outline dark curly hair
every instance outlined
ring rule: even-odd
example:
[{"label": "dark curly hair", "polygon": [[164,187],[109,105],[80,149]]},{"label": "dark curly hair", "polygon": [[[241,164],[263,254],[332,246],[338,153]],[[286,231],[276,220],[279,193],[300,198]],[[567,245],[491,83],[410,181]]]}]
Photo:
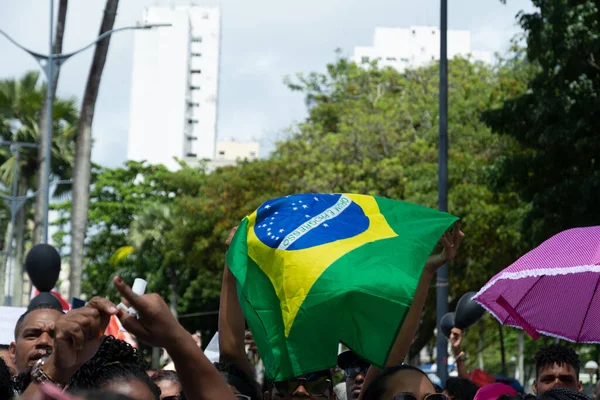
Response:
[{"label": "dark curly hair", "polygon": [[160,390],[152,381],[146,372],[146,364],[142,359],[138,351],[127,343],[110,336],[106,336],[96,354],[89,360],[81,366],[71,378],[68,385],[68,391],[73,392],[95,390],[109,383],[136,380],[145,384],[153,394],[156,400],[160,399]]},{"label": "dark curly hair", "polygon": [[446,381],[445,389],[451,399],[456,400],[473,400],[476,394],[479,389],[480,388],[468,379],[450,378]]},{"label": "dark curly hair", "polygon": [[224,378],[228,385],[235,387],[240,393],[240,394],[248,396],[253,400],[261,400],[262,398],[259,385],[254,378],[249,376],[240,369],[234,364],[219,362],[215,362],[214,365]]},{"label": "dark curly hair", "polygon": [[390,378],[398,372],[406,370],[418,372],[424,376],[427,380],[431,382],[425,373],[421,370],[412,366],[403,364],[397,366],[385,368],[379,374],[366,389],[363,395],[363,400],[382,400],[384,395],[387,390],[387,384]]},{"label": "dark curly hair", "polygon": [[571,348],[556,344],[540,349],[534,358],[536,365],[536,379],[539,378],[540,371],[543,368],[555,365],[555,364],[560,366],[567,365],[571,366],[576,372],[576,376],[579,377],[580,369],[580,360],[578,354]]}]

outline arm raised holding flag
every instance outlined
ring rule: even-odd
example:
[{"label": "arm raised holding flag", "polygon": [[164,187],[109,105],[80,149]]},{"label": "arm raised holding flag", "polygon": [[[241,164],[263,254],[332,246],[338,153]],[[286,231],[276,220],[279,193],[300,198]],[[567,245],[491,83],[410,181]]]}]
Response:
[{"label": "arm raised holding flag", "polygon": [[[403,363],[418,328],[420,319],[427,296],[430,284],[437,270],[447,262],[453,260],[456,256],[461,243],[464,237],[464,233],[460,229],[460,222],[456,222],[451,233],[447,233],[442,236],[441,241],[443,248],[439,253],[431,255],[428,259],[418,284],[412,305],[400,330],[396,340],[386,363],[386,367],[398,365]],[[369,370],[365,379],[360,399],[368,386],[379,373],[380,369],[372,366]]]}]

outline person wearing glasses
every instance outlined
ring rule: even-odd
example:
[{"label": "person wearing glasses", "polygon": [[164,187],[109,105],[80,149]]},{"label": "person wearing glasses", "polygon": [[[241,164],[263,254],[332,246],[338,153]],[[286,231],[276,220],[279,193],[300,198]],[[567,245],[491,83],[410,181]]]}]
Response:
[{"label": "person wearing glasses", "polygon": [[270,389],[264,395],[264,400],[279,400],[308,399],[335,400],[336,398],[333,388],[332,374],[330,370],[323,370],[287,380],[278,382],[274,382],[269,385]]},{"label": "person wearing glasses", "polygon": [[346,379],[345,382],[346,393],[347,399],[351,399],[354,400],[359,398],[370,364],[350,350],[346,350],[338,355],[338,367],[343,370],[344,370]]},{"label": "person wearing glasses", "polygon": [[363,400],[448,400],[448,397],[442,393],[436,393],[436,389],[425,373],[419,369],[408,365],[401,365],[384,369],[371,383],[366,389],[362,397]]}]

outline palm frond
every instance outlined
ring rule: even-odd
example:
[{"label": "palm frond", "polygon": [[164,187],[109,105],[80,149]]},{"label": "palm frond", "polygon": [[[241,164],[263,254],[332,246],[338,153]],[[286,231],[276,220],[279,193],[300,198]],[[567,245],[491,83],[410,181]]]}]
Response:
[{"label": "palm frond", "polygon": [[54,200],[61,202],[63,202],[71,200],[72,192],[72,185],[66,184],[62,184],[60,185],[56,185],[54,190],[52,194]]}]

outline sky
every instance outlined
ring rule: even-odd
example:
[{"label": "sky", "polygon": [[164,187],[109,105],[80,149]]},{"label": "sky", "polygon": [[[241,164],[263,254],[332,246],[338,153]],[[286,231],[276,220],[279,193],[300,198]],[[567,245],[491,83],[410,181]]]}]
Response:
[{"label": "sky", "polygon": [[[354,46],[371,46],[375,27],[408,27],[414,25],[439,26],[439,0],[422,0],[418,3],[407,0],[254,0],[222,0],[195,4],[220,5],[222,12],[222,49],[219,102],[218,139],[260,140],[263,149],[272,148],[275,141],[282,138],[286,128],[305,117],[306,110],[302,93],[292,93],[283,83],[283,77],[301,72],[322,71],[326,64],[335,60],[335,50],[340,47],[343,55],[351,56]],[[99,164],[112,167],[120,165],[126,160],[133,39],[132,31],[113,35],[99,93],[93,127],[94,146],[91,158]],[[508,0],[507,5],[502,5],[499,0],[450,0],[448,15],[449,29],[471,30],[473,50],[505,53],[512,37],[520,31],[516,23],[516,15],[520,10],[530,11],[534,8],[529,0]],[[25,47],[44,54],[48,54],[49,0],[0,0],[0,28]],[[68,52],[78,49],[95,40],[100,26],[105,0],[69,0],[63,51]],[[92,48],[68,60],[62,68],[58,89],[58,96],[82,98],[93,52]],[[17,77],[39,67],[33,58],[0,36],[0,79]],[[186,5],[190,1],[121,0],[115,27],[131,26],[141,19],[144,7],[154,5]]]}]

